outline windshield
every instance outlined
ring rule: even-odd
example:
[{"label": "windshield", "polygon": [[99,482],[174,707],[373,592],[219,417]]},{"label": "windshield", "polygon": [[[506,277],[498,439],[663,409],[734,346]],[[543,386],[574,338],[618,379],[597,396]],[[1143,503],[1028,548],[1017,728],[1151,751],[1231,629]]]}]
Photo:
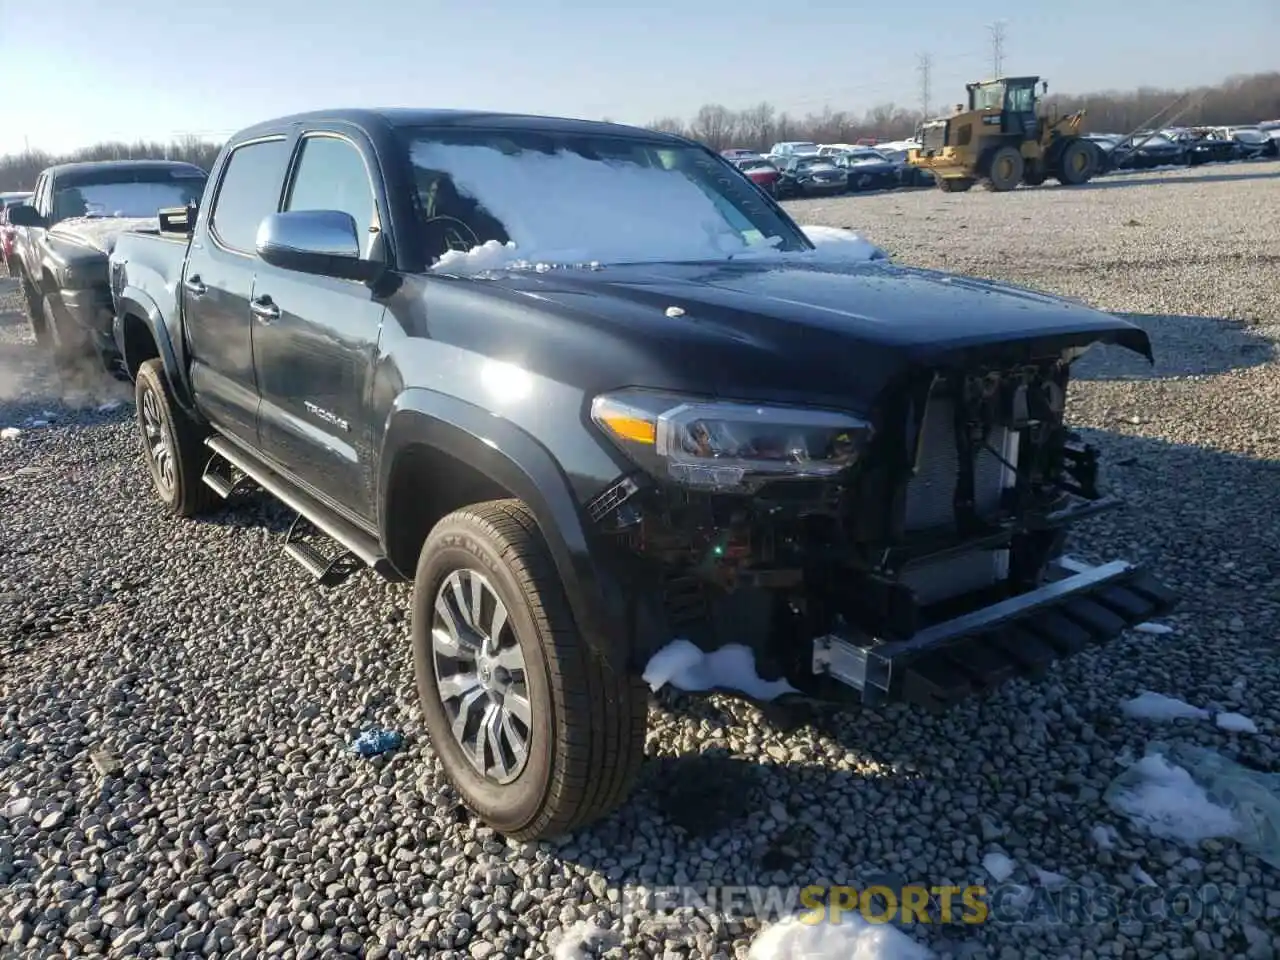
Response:
[{"label": "windshield", "polygon": [[1244,128],[1234,130],[1234,137],[1242,141],[1255,143],[1264,141],[1268,138],[1259,130],[1250,128]]},{"label": "windshield", "polygon": [[185,206],[199,201],[207,179],[203,171],[159,169],[95,174],[92,181],[63,186],[54,191],[51,223],[74,217],[155,217],[160,209]]},{"label": "windshield", "polygon": [[1005,88],[1004,84],[998,83],[976,88],[973,93],[973,110],[1003,109]]},{"label": "windshield", "polygon": [[794,165],[796,170],[819,170],[836,169],[834,162],[826,158],[799,159]]},{"label": "windshield", "polygon": [[808,241],[775,212],[756,187],[721,158],[702,149],[658,140],[526,130],[410,130],[403,131],[414,180],[418,219],[425,250],[430,260],[488,245],[489,250],[511,245],[520,259],[539,263],[581,264],[723,259],[779,237],[778,250],[809,250]]},{"label": "windshield", "polygon": [[740,162],[738,167],[744,171],[759,170],[763,170],[770,171],[776,169],[773,164],[766,160],[754,159]]}]

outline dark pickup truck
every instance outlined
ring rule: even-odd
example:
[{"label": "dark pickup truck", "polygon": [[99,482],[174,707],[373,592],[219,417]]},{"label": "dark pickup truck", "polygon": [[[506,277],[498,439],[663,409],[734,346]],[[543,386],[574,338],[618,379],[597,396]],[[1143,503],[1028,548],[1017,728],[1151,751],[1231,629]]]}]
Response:
[{"label": "dark pickup truck", "polygon": [[29,203],[9,208],[9,224],[17,229],[15,258],[29,319],[38,344],[51,352],[61,370],[74,370],[89,363],[115,373],[118,363],[112,332],[113,309],[108,280],[108,257],[116,237],[125,230],[158,228],[158,210],[197,205],[209,174],[191,163],[161,160],[117,160],[59,164],[45,169],[38,177]]},{"label": "dark pickup truck", "polygon": [[332,585],[365,566],[392,580],[412,581],[411,651],[425,728],[465,803],[495,828],[518,839],[554,835],[604,815],[626,798],[643,756],[647,713],[646,666],[677,637],[709,652],[726,643],[748,646],[763,678],[788,682],[791,699],[874,703],[900,698],[934,710],[1015,676],[1039,676],[1054,662],[1170,609],[1176,599],[1149,574],[1122,560],[1090,566],[1063,553],[1067,526],[1116,503],[1097,489],[1097,454],[1063,426],[1070,363],[1094,343],[1116,344],[1151,359],[1147,334],[1125,320],[1036,292],[844,254],[813,241],[782,209],[713,152],[683,138],[607,123],[470,112],[393,110],[311,113],[259,124],[226,143],[189,235],[122,234],[110,259],[116,339],[135,388],[144,457],[165,510],[186,517],[247,489],[265,490],[298,514],[282,547],[321,583]]}]

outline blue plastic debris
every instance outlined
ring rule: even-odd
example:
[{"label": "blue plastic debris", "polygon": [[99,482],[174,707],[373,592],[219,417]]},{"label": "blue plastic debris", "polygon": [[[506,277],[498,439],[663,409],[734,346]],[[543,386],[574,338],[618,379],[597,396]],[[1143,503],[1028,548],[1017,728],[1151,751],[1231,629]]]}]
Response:
[{"label": "blue plastic debris", "polygon": [[354,752],[363,757],[375,756],[400,747],[403,743],[403,736],[395,731],[375,728],[362,732],[351,747]]}]

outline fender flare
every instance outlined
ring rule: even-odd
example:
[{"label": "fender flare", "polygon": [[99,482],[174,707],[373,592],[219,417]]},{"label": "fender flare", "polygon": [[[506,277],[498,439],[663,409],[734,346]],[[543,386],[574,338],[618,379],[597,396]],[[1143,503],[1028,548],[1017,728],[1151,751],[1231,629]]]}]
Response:
[{"label": "fender flare", "polygon": [[147,326],[158,351],[175,397],[185,413],[197,419],[202,419],[195,408],[186,369],[179,360],[162,313],[152,297],[140,288],[126,285],[115,297],[115,309],[112,334],[122,358],[128,363],[124,332],[124,322],[127,315],[137,318]]},{"label": "fender flare", "polygon": [[595,562],[588,539],[586,524],[568,479],[551,453],[535,438],[515,424],[465,401],[423,388],[409,388],[398,396],[386,421],[377,481],[379,538],[385,551],[388,547],[389,525],[395,520],[386,515],[387,495],[399,453],[414,444],[444,452],[501,484],[531,509],[556,567],[576,623],[582,635],[611,670],[624,673],[630,666],[630,634],[621,585]]}]

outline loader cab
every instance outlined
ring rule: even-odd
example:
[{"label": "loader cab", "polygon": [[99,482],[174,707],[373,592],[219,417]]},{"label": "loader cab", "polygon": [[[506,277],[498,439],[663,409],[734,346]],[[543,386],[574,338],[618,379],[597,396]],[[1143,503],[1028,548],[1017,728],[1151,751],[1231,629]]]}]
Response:
[{"label": "loader cab", "polygon": [[1038,76],[1008,77],[966,85],[969,101],[968,105],[969,111],[985,113],[983,125],[998,125],[1001,134],[1011,135],[1030,140],[1037,139],[1039,122],[1038,111],[1037,85],[1042,85],[1047,91],[1047,83],[1043,83]]}]

